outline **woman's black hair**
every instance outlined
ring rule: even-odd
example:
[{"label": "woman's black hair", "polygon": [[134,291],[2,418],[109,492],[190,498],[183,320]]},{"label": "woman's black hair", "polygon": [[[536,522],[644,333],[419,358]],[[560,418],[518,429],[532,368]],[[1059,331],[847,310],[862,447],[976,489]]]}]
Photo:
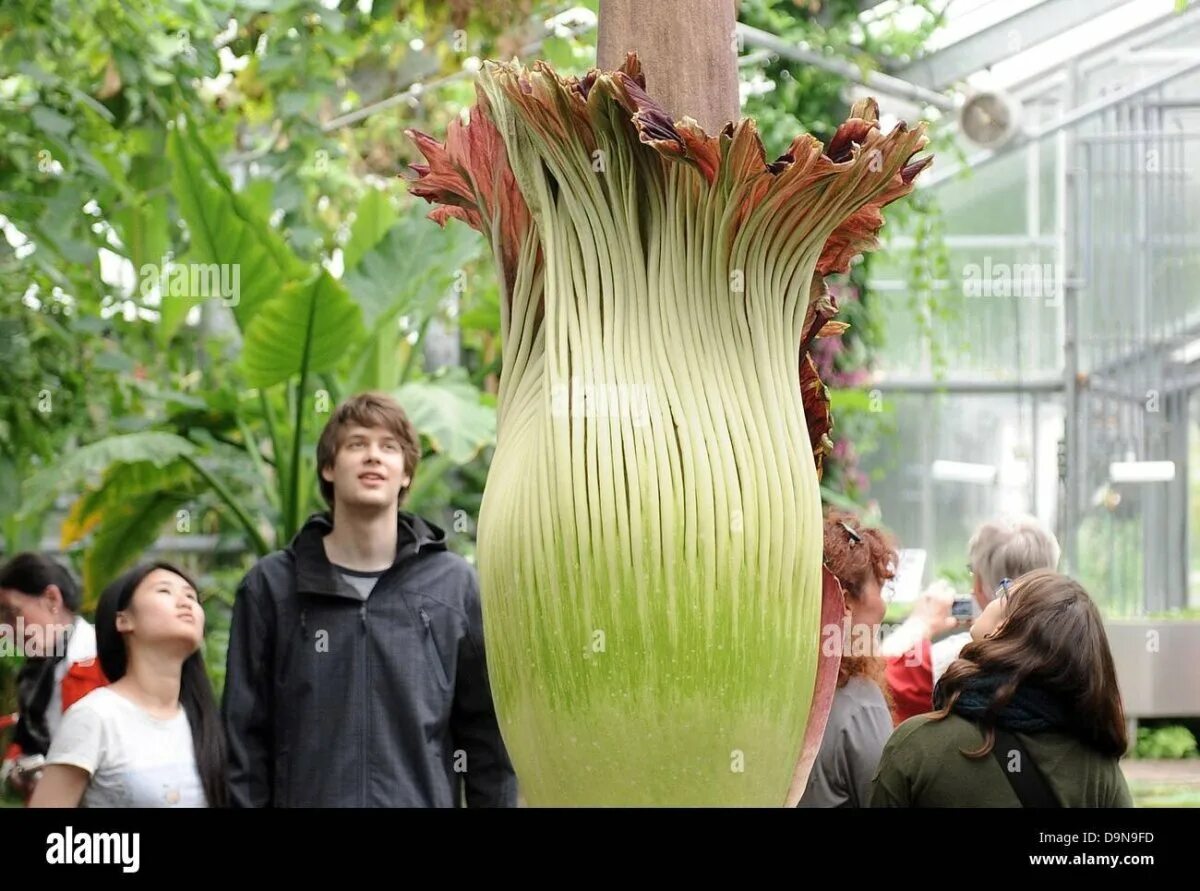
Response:
[{"label": "woman's black hair", "polygon": [[35,597],[42,596],[46,588],[52,584],[58,587],[65,607],[72,613],[78,612],[81,604],[81,592],[70,572],[58,562],[40,553],[34,552],[23,552],[12,557],[0,570],[0,587],[14,589]]},{"label": "woman's black hair", "polygon": [[[181,672],[180,699],[190,725],[197,767],[209,807],[224,807],[227,803],[226,767],[226,748],[222,724],[213,691],[205,670],[201,651],[197,650],[184,661]],[[196,588],[195,584],[187,574],[172,564],[164,562],[152,562],[136,566],[108,585],[98,600],[95,625],[98,655],[104,673],[110,682],[115,682],[126,674],[128,656],[124,636],[116,629],[117,613],[127,609],[138,586],[153,570],[160,569],[174,573]]]}]

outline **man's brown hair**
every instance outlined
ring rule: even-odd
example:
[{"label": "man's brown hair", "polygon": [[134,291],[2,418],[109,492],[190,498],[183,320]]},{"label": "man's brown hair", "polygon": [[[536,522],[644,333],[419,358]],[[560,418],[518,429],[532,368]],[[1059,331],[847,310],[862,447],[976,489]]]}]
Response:
[{"label": "man's brown hair", "polygon": [[[320,492],[332,510],[334,503],[334,486],[319,473],[322,469],[333,466],[346,429],[353,426],[386,429],[395,436],[400,445],[411,486],[421,454],[419,438],[415,428],[401,406],[388,394],[380,392],[365,392],[349,398],[337,407],[323,429],[317,445],[317,463]],[[398,505],[402,505],[410,489],[406,486],[400,490]]]}]

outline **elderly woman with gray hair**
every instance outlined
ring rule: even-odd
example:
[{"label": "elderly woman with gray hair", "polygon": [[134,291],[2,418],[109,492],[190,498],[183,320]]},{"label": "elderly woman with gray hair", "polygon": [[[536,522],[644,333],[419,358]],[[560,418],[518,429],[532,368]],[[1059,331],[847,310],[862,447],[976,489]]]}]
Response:
[{"label": "elderly woman with gray hair", "polygon": [[[969,541],[968,560],[973,579],[973,595],[982,613],[1005,579],[1015,579],[1036,569],[1056,569],[1061,553],[1054,535],[1033,516],[1017,515],[994,519],[979,527]],[[970,633],[965,631],[934,642],[924,640],[902,655],[889,657],[885,674],[893,705],[893,715],[896,725],[915,715],[933,711],[933,689],[942,675],[971,639]]]}]

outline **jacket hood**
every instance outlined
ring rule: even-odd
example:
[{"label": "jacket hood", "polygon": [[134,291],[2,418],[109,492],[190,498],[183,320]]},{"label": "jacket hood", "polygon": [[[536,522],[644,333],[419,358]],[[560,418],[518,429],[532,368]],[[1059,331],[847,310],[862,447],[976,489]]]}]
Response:
[{"label": "jacket hood", "polygon": [[[298,590],[318,593],[337,594],[338,588],[332,566],[324,550],[323,539],[333,528],[333,520],[330,512],[312,514],[286,548],[296,561]],[[397,517],[397,550],[393,567],[419,554],[447,550],[445,531],[438,526],[414,514],[398,510]]]}]

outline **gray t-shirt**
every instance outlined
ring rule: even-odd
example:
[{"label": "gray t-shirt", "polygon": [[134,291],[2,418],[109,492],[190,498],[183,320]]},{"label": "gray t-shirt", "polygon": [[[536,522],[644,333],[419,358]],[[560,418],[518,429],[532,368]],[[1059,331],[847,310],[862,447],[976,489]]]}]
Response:
[{"label": "gray t-shirt", "polygon": [[893,729],[892,717],[880,688],[872,680],[859,676],[850,678],[845,685],[836,690],[824,736],[805,791],[797,807],[807,808],[854,807],[870,807],[871,785],[885,745]]},{"label": "gray t-shirt", "polygon": [[362,600],[367,600],[380,577],[384,574],[385,570],[370,572],[358,571],[335,565],[334,567],[343,581],[356,591]]},{"label": "gray t-shirt", "polygon": [[157,718],[119,694],[102,686],[83,697],[67,711],[53,740],[46,760],[48,764],[71,765],[86,770],[90,778],[80,805],[89,808],[136,807],[206,807],[206,800],[195,760],[190,724],[182,707],[169,719]]}]

